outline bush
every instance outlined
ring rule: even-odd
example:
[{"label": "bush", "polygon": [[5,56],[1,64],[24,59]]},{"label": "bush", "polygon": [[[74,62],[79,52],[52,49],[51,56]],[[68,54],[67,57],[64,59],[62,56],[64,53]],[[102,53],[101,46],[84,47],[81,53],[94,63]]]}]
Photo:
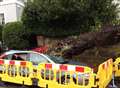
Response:
[{"label": "bush", "polygon": [[27,34],[28,34],[24,28],[22,23],[20,22],[11,22],[13,23],[9,23],[4,26],[3,31],[3,38],[4,42],[7,46],[8,48],[13,49],[22,49],[30,47],[29,46],[29,41],[27,40],[28,38]]}]

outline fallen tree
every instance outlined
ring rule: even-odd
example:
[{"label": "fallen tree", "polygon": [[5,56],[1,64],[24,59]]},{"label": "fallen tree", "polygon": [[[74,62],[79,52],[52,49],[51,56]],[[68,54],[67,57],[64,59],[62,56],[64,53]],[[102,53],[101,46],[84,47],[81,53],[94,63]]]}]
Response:
[{"label": "fallen tree", "polygon": [[96,32],[92,32],[84,34],[79,37],[79,39],[78,43],[68,50],[66,50],[63,54],[63,56],[67,57],[71,57],[75,55],[80,55],[78,54],[82,53],[87,49],[92,48],[96,46],[97,47],[106,46],[114,44],[120,42],[120,26],[109,26],[111,25],[103,27],[101,31]]}]

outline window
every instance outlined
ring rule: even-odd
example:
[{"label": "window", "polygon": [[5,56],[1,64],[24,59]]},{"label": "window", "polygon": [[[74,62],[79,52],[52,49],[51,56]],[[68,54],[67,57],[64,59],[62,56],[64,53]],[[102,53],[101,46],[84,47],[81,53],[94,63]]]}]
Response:
[{"label": "window", "polygon": [[56,63],[63,64],[67,64],[69,62],[66,60],[63,59],[65,58],[53,56],[47,55],[46,56]]},{"label": "window", "polygon": [[26,59],[27,58],[23,58],[26,56],[26,53],[25,56],[23,55],[25,54],[20,54],[16,53],[18,54],[13,54],[12,57],[11,61],[12,60],[21,60],[25,61]]},{"label": "window", "polygon": [[49,63],[49,61],[44,57],[38,54],[30,54],[30,60],[33,64],[34,65],[38,65],[40,63]]},{"label": "window", "polygon": [[4,24],[4,14],[0,14],[0,24]]},{"label": "window", "polygon": [[11,60],[12,58],[12,54],[8,55],[6,55],[1,59]]}]

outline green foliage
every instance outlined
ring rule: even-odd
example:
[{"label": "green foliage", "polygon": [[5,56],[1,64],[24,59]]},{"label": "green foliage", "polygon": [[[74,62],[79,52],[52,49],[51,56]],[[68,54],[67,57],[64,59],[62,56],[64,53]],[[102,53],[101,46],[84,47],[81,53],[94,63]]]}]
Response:
[{"label": "green foliage", "polygon": [[9,23],[4,26],[3,31],[3,39],[5,43],[9,48],[14,49],[23,49],[29,47],[29,43],[27,39],[29,39],[27,37],[27,33],[24,28],[22,23],[20,22],[11,22],[13,23]]},{"label": "green foliage", "polygon": [[91,0],[90,6],[88,10],[88,12],[90,16],[90,18],[91,16],[93,20],[94,18],[94,22],[101,22],[103,25],[106,24],[110,23],[118,17],[119,8],[118,10],[117,7],[118,9],[118,4],[113,3],[114,0]]},{"label": "green foliage", "polygon": [[28,2],[25,7],[22,18],[22,20],[26,28],[32,30],[28,30],[36,34],[52,37],[61,37],[71,35],[79,35],[81,31],[82,32],[86,32],[90,31],[97,26],[105,24],[110,23],[115,19],[116,19],[117,13],[117,5],[113,4],[112,1],[114,0],[34,0],[34,2]]}]

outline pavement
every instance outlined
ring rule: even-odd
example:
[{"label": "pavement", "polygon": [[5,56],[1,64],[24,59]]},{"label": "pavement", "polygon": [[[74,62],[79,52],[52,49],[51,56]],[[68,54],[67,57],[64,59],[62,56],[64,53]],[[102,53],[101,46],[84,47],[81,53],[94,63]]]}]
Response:
[{"label": "pavement", "polygon": [[[0,82],[0,88],[34,88],[29,86],[24,86],[16,84],[3,82]],[[116,88],[120,88],[120,76],[119,78],[115,78],[115,85],[118,87]],[[107,88],[115,88],[113,87],[112,86],[112,80],[111,82],[108,86]]]}]

